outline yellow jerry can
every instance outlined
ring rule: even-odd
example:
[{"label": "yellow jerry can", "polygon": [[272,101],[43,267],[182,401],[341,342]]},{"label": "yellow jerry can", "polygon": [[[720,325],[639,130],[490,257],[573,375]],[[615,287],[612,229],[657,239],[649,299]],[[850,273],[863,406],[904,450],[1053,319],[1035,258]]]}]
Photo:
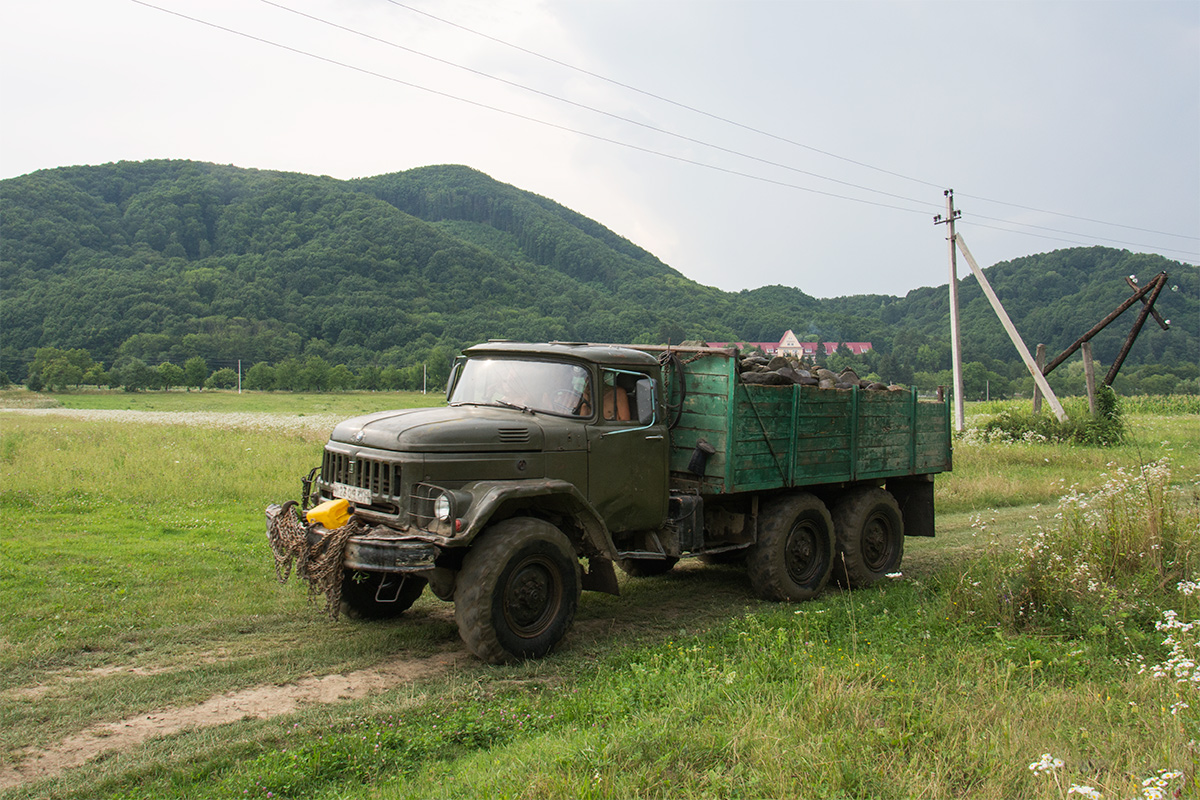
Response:
[{"label": "yellow jerry can", "polygon": [[351,513],[349,500],[339,498],[323,502],[308,511],[305,516],[310,524],[318,523],[331,530],[344,526],[348,521]]}]

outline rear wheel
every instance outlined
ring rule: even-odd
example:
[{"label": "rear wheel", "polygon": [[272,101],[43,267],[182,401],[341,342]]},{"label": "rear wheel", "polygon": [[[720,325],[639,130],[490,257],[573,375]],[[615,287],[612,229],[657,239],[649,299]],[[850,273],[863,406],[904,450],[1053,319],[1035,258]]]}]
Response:
[{"label": "rear wheel", "polygon": [[422,593],[427,583],[425,579],[403,574],[348,570],[343,580],[341,598],[343,608],[350,616],[366,619],[385,619],[398,616],[413,605]]},{"label": "rear wheel", "polygon": [[833,523],[826,507],[817,497],[805,492],[773,500],[764,510],[764,519],[758,540],[747,552],[747,569],[753,587],[760,596],[772,600],[802,601],[812,598],[824,588],[832,571],[834,551]]},{"label": "rear wheel", "polygon": [[902,560],[904,540],[903,518],[896,499],[888,492],[880,487],[849,493],[834,506],[833,515],[838,553],[835,559],[834,576],[839,583],[853,588],[870,585],[886,575],[898,571]]},{"label": "rear wheel", "polygon": [[504,663],[545,656],[563,637],[572,623],[581,591],[581,574],[579,562],[568,540],[557,528],[541,520],[530,518],[514,518],[497,524],[482,533],[467,553],[456,581],[455,614],[461,638],[479,658],[492,663]]}]

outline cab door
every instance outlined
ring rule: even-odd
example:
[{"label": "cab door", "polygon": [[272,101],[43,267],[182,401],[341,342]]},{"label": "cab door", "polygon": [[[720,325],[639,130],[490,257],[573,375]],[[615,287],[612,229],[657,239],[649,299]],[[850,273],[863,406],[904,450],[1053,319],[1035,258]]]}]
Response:
[{"label": "cab door", "polygon": [[668,431],[657,394],[657,382],[648,374],[626,370],[602,369],[598,387],[594,422],[588,427],[588,497],[613,533],[658,528],[664,523],[668,508]]}]

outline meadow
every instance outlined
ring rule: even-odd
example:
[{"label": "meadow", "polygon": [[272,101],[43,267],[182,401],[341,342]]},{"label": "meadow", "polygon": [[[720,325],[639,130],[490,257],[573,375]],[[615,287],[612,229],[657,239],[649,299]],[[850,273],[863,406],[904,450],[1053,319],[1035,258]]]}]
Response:
[{"label": "meadow", "polygon": [[[1197,575],[1200,559],[1200,412],[1189,407],[1131,401],[1127,442],[1114,448],[959,439],[952,472],[937,479],[938,537],[907,540],[903,575],[869,590],[827,592],[807,604],[783,605],[758,601],[740,568],[687,562],[661,578],[622,579],[622,597],[585,594],[573,631],[551,658],[514,666],[490,667],[470,658],[457,638],[451,606],[427,594],[398,622],[325,619],[298,584],[278,584],[264,534],[263,508],[298,495],[299,479],[320,458],[325,416],[439,402],[436,396],[361,393],[308,396],[186,392],[33,397],[20,392],[0,395],[0,406],[20,405],[39,413],[0,412],[0,786],[4,798],[381,797],[632,797],[1025,798],[1104,797],[1195,796],[1200,720]],[[104,744],[144,720],[336,676],[350,677],[342,697],[255,710],[215,726],[196,720],[115,748]],[[207,413],[202,424],[79,418],[53,412],[74,409]],[[401,675],[364,692],[352,684]]]}]

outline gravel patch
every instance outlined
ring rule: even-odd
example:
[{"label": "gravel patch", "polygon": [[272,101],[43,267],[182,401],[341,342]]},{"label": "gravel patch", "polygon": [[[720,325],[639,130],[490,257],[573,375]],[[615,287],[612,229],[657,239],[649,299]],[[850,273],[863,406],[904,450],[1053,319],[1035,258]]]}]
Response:
[{"label": "gravel patch", "polygon": [[291,433],[329,432],[347,416],[343,414],[302,415],[262,412],[183,412],[50,408],[0,408],[0,413],[28,416],[57,416],[75,419],[109,421],[145,424],[180,425],[232,429],[250,429]]}]

